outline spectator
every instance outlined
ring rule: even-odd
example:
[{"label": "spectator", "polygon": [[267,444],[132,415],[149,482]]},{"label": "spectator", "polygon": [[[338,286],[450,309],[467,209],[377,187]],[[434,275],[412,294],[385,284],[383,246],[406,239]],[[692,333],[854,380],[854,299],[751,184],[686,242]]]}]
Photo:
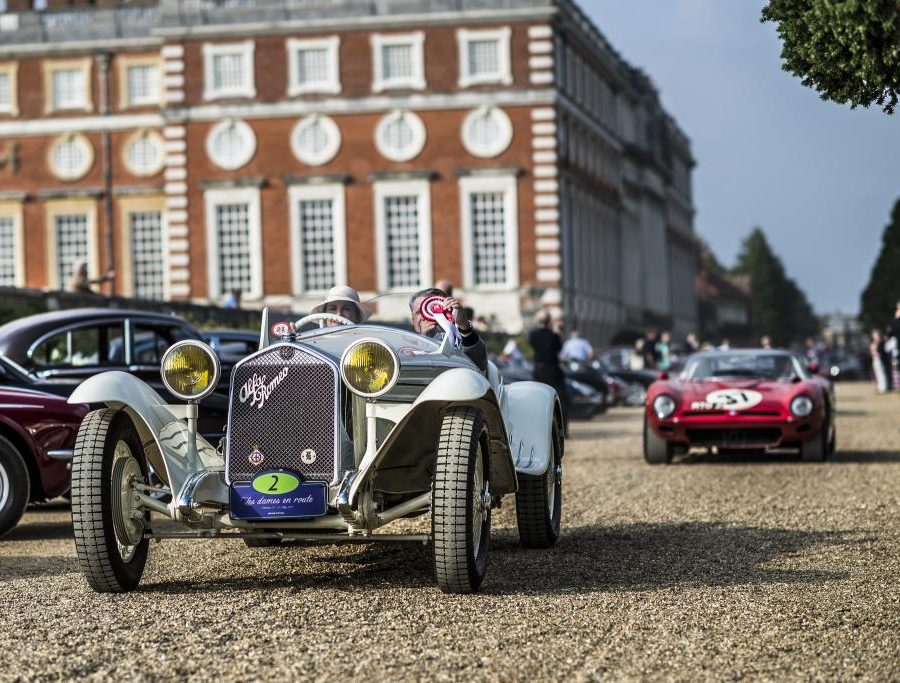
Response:
[{"label": "spectator", "polygon": [[560,362],[560,355],[562,351],[562,341],[559,335],[551,328],[551,316],[548,310],[541,310],[537,317],[538,326],[529,335],[529,342],[534,351],[534,361],[533,380],[552,386],[558,393],[562,407],[564,433],[568,437],[568,395],[565,383],[565,377]]},{"label": "spectator", "polygon": [[900,389],[900,356],[900,301],[898,301],[895,308],[895,315],[890,325],[888,334],[890,338],[886,343],[886,351],[890,353],[890,361],[885,370],[889,377],[889,390],[894,389]]},{"label": "spectator", "polygon": [[223,302],[222,307],[230,309],[239,309],[241,304],[242,290],[239,288],[233,288]]},{"label": "spectator", "polygon": [[663,332],[660,338],[656,345],[657,357],[657,370],[666,371],[671,367],[671,335],[667,332]]},{"label": "spectator", "polygon": [[699,340],[695,332],[691,332],[686,336],[685,345],[686,352],[690,354],[698,352],[700,349],[700,345]]},{"label": "spectator", "polygon": [[521,351],[515,338],[510,338],[504,346],[501,356],[501,360],[515,364],[521,364],[525,359],[524,355]]},{"label": "spectator", "polygon": [[570,337],[562,346],[561,357],[565,360],[574,360],[582,363],[586,363],[594,358],[594,351],[592,345],[580,335],[580,331],[576,329],[571,332]]},{"label": "spectator", "polygon": [[873,375],[875,380],[877,393],[882,394],[888,392],[888,383],[886,369],[884,363],[884,359],[885,353],[884,349],[885,343],[879,330],[872,330],[871,337],[870,350],[872,361],[872,367]]},{"label": "spectator", "polygon": [[723,338],[722,342],[720,344],[717,348],[717,350],[722,351],[729,351],[730,349],[730,340],[727,338]]},{"label": "spectator", "polygon": [[645,336],[642,351],[645,369],[655,369],[658,363],[657,344],[657,332],[653,329],[647,329]]},{"label": "spectator", "polygon": [[760,346],[764,349],[770,350],[772,347],[771,339],[769,335],[764,335],[760,340]]},{"label": "spectator", "polygon": [[114,277],[115,271],[111,270],[102,276],[93,279],[88,276],[88,266],[86,262],[82,261],[75,264],[71,279],[69,283],[69,291],[84,294],[90,294],[97,293],[93,290],[92,285],[113,281]]},{"label": "spectator", "polygon": [[629,356],[629,368],[632,370],[644,370],[644,356],[643,349],[646,341],[642,338],[638,338],[634,343],[634,347]]},{"label": "spectator", "polygon": [[[440,290],[446,293],[447,297],[453,297],[453,285],[449,279],[439,279],[435,285],[435,288]],[[470,317],[469,320],[474,319]]]}]

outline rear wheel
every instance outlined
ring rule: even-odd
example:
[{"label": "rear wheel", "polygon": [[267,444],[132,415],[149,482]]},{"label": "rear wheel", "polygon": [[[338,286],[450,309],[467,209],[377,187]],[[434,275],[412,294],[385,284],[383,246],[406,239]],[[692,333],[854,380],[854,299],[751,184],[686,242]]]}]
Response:
[{"label": "rear wheel", "polygon": [[550,462],[547,471],[540,476],[519,475],[519,488],[516,494],[516,512],[520,541],[525,548],[548,548],[553,546],[559,537],[561,520],[562,490],[562,469],[561,465],[562,439],[557,421],[553,421],[552,430]]},{"label": "rear wheel", "polygon": [[27,466],[17,448],[4,437],[0,437],[0,536],[15,527],[21,518],[29,501],[30,491],[30,479]]},{"label": "rear wheel", "polygon": [[108,409],[90,412],[83,420],[76,443],[72,474],[72,516],[78,561],[89,585],[97,592],[126,592],[136,588],[143,573],[147,557],[149,541],[143,535],[149,521],[148,513],[135,511],[132,505],[133,482],[147,482],[147,468],[139,436],[128,414]]},{"label": "rear wheel", "polygon": [[675,447],[672,443],[655,434],[649,425],[647,417],[645,415],[644,426],[644,437],[643,441],[644,449],[644,456],[647,463],[654,464],[666,464],[671,463],[674,455]]},{"label": "rear wheel", "polygon": [[452,593],[469,593],[478,590],[485,576],[490,537],[491,501],[489,482],[489,457],[487,432],[480,412],[473,408],[451,408],[443,417],[437,452],[437,461],[433,484],[432,512],[433,564],[438,584],[442,591]]}]

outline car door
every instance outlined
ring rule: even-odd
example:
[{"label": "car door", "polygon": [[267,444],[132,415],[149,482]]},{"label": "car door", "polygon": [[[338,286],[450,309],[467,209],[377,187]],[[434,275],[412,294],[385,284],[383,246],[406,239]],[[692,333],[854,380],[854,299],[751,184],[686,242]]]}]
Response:
[{"label": "car door", "polygon": [[66,396],[86,378],[107,370],[126,369],[125,325],[122,319],[107,319],[101,322],[73,325],[52,332],[39,339],[28,352],[29,371],[41,388]]}]

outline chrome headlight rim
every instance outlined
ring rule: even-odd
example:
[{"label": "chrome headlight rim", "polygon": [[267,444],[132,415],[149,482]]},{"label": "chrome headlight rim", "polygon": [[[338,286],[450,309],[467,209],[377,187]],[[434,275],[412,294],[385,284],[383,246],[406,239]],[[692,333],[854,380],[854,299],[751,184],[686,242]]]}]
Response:
[{"label": "chrome headlight rim", "polygon": [[[813,400],[809,395],[802,394],[793,398],[790,403],[790,411],[793,416],[800,418],[808,418],[813,412],[815,408],[815,404]],[[795,406],[799,401],[805,401],[809,409],[804,412],[797,409]]]},{"label": "chrome headlight rim", "polygon": [[[653,411],[658,419],[665,420],[671,418],[674,414],[677,408],[678,403],[672,395],[663,393],[657,396],[653,400],[651,406]],[[670,410],[666,411],[661,410],[657,407],[657,403],[662,400],[670,401]]]},{"label": "chrome headlight rim", "polygon": [[[400,363],[399,358],[395,351],[387,344],[381,340],[373,337],[366,337],[358,340],[348,347],[342,354],[340,360],[340,373],[341,379],[345,386],[354,394],[367,399],[372,399],[380,397],[392,389],[396,384],[399,378],[400,370]],[[348,379],[345,372],[345,362],[349,354],[360,345],[373,343],[380,346],[386,350],[393,360],[395,371],[393,375],[383,389],[373,393],[367,393],[357,390]]]},{"label": "chrome headlight rim", "polygon": [[[187,402],[198,402],[210,395],[216,388],[221,377],[221,363],[219,357],[209,345],[197,340],[190,339],[177,342],[167,349],[160,362],[160,374],[164,385],[171,394],[180,400]],[[186,346],[196,346],[212,360],[214,370],[212,379],[206,389],[200,393],[192,396],[177,391],[170,384],[163,369],[170,355]]]}]

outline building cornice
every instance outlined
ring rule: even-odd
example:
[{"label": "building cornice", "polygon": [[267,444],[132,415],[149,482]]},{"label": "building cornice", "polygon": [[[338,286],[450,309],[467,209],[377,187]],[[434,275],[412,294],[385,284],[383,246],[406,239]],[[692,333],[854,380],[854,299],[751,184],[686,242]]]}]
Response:
[{"label": "building cornice", "polygon": [[239,35],[243,36],[321,33],[328,30],[364,30],[376,28],[407,28],[411,26],[421,27],[447,25],[494,23],[506,21],[549,20],[558,12],[557,6],[549,5],[541,7],[532,7],[498,10],[472,10],[445,12],[424,12],[389,15],[361,15],[337,17],[282,19],[216,24],[164,26],[153,29],[152,35],[164,39],[204,38]]},{"label": "building cornice", "polygon": [[72,41],[53,41],[0,45],[0,58],[42,56],[61,54],[76,56],[83,53],[95,53],[99,51],[136,52],[150,48],[159,48],[163,43],[163,39],[156,37],[141,37],[137,38],[118,38]]}]

